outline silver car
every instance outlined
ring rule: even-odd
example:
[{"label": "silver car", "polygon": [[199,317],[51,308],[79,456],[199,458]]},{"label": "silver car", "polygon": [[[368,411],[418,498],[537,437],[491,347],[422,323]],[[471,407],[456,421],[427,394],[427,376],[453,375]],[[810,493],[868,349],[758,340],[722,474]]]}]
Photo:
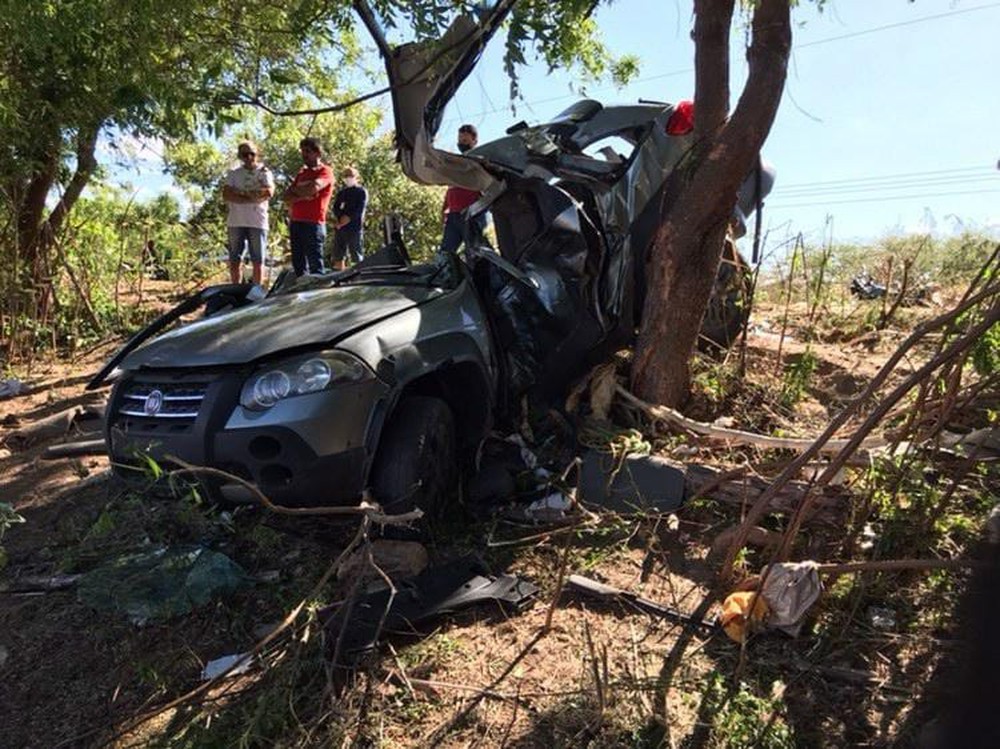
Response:
[{"label": "silver car", "polygon": [[[219,469],[255,484],[275,502],[294,506],[355,503],[365,487],[390,511],[432,506],[447,496],[491,425],[508,417],[523,396],[546,401],[562,395],[573,380],[634,339],[645,286],[644,261],[657,224],[665,181],[691,148],[689,111],[656,102],[607,107],[594,100],[580,101],[542,125],[515,124],[504,137],[460,155],[436,149],[433,141],[444,107],[503,17],[499,11],[479,21],[460,17],[439,43],[388,46],[370,13],[361,12],[383,52],[393,92],[397,140],[404,171],[418,182],[459,185],[482,193],[469,215],[492,212],[497,247],[469,235],[461,252],[437,255],[432,262],[413,265],[400,232],[388,231],[384,248],[350,270],[325,275],[282,278],[266,296],[245,286],[210,287],[130,341],[93,382],[95,386],[113,372],[118,376],[107,408],[106,443],[119,472],[129,476],[149,455],[164,464],[174,458]],[[729,269],[709,320],[721,321],[706,334],[724,346],[742,322]],[[205,485],[215,495],[233,501],[248,500],[251,493],[237,480],[210,478]],[[205,318],[154,337],[180,316],[205,304]],[[743,195],[745,211],[764,190],[749,190]],[[771,174],[754,182],[770,187]]]}]

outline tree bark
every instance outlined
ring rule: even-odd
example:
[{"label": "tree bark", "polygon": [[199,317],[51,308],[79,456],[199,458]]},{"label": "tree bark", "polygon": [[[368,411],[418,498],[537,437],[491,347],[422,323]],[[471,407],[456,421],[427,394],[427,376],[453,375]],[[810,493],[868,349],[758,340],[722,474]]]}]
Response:
[{"label": "tree bark", "polygon": [[649,284],[632,372],[632,389],[645,400],[676,407],[686,401],[690,386],[689,361],[693,353],[721,256],[726,230],[740,185],[752,169],[775,116],[784,84],[791,41],[789,0],[760,0],[753,14],[748,80],[732,118],[726,121],[729,99],[729,34],[735,0],[695,0],[695,35],[696,51],[695,142],[692,165],[675,173],[665,193],[661,222],[649,254],[647,273]]},{"label": "tree bark", "polygon": [[99,122],[77,133],[76,154],[76,166],[75,171],[62,196],[51,212],[47,222],[53,235],[58,233],[66,216],[72,209],[92,177],[98,166],[95,154],[98,136],[100,131],[101,123]]}]

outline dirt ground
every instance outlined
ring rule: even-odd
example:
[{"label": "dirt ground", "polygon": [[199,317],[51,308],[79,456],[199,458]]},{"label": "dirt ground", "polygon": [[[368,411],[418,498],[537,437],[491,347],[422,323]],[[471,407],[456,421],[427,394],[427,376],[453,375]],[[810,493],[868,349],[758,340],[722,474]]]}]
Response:
[{"label": "dirt ground", "polygon": [[[374,667],[358,675],[350,694],[377,707],[352,713],[354,746],[528,747],[705,746],[717,674],[744,673],[744,679],[773,702],[755,696],[759,721],[775,725],[767,746],[887,746],[920,728],[913,709],[924,700],[928,677],[952,650],[946,624],[929,644],[926,632],[885,632],[822,609],[817,618],[841,633],[823,639],[770,637],[760,640],[749,655],[720,633],[709,635],[625,608],[551,600],[564,559],[568,567],[691,613],[708,597],[717,567],[706,558],[711,540],[732,519],[700,506],[683,509],[676,525],[615,525],[590,538],[540,537],[505,547],[487,548],[483,540],[533,535],[531,531],[479,523],[430,548],[432,561],[470,550],[483,551],[541,587],[540,599],[525,613],[511,619],[494,610],[469,612],[441,620],[424,639],[398,642]],[[26,379],[31,392],[0,402],[0,501],[9,502],[24,519],[2,538],[8,561],[0,576],[0,745],[7,747],[85,747],[127,743],[118,735],[132,717],[198,686],[203,663],[221,655],[246,651],[310,590],[350,536],[350,528],[312,520],[280,521],[255,508],[228,514],[185,501],[139,497],[112,478],[103,455],[46,461],[44,451],[53,444],[94,437],[98,422],[81,420],[65,435],[26,444],[16,430],[73,407],[99,407],[107,391],[85,392],[85,382],[114,348],[110,343],[72,362],[37,365]],[[81,602],[74,584],[48,591],[43,580],[84,573],[120,555],[181,544],[200,544],[228,554],[255,580],[251,586],[183,617],[136,626],[120,613],[96,611]],[[876,341],[810,345],[819,363],[802,400],[788,411],[749,408],[733,415],[739,428],[781,428],[783,436],[813,436],[868,382],[900,337],[889,334]],[[766,321],[751,336],[747,370],[765,373],[773,368],[779,344],[786,359],[803,355],[805,344],[780,335],[780,325]],[[721,416],[727,405],[705,399],[694,405],[699,418]],[[321,591],[323,602],[341,600],[351,581],[333,581]],[[139,737],[155,737],[174,712],[144,725]],[[703,443],[689,459],[710,460],[718,448]],[[255,670],[237,684],[249,690],[262,675]],[[906,360],[892,377],[899,379],[916,364]],[[211,746],[210,731],[189,745]],[[661,716],[659,728],[650,728],[650,715]]]}]

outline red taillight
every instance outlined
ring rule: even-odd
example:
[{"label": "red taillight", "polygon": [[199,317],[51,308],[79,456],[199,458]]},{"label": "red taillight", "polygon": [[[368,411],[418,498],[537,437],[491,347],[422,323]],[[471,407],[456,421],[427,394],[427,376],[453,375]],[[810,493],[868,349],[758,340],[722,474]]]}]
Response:
[{"label": "red taillight", "polygon": [[666,134],[674,136],[686,135],[694,130],[694,102],[686,99],[676,104],[674,110],[666,124]]}]

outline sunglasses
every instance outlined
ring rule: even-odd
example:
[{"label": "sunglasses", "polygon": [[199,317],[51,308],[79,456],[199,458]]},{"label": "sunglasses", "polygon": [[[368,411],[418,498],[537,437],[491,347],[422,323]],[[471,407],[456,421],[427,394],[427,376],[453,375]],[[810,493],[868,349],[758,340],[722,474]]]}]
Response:
[{"label": "sunglasses", "polygon": [[257,152],[251,151],[239,151],[237,155],[241,158],[251,156],[255,156]]}]

